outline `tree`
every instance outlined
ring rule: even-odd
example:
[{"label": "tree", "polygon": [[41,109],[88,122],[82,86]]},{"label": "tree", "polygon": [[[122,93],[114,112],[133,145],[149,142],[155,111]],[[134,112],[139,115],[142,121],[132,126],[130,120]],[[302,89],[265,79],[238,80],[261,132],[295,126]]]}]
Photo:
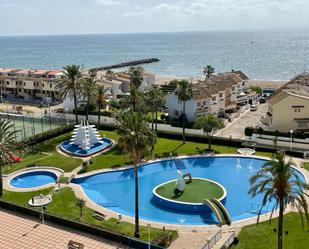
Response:
[{"label": "tree", "polygon": [[138,198],[139,200],[138,187],[138,165],[143,157],[149,154],[156,141],[156,135],[149,129],[147,119],[144,114],[130,110],[122,111],[123,112],[118,113],[117,118],[118,130],[117,132],[120,136],[118,143],[123,148],[124,152],[130,154],[134,164],[135,195],[135,229],[134,236],[139,239],[139,205]]},{"label": "tree", "polygon": [[106,78],[110,80],[111,82],[114,76],[114,72],[110,69],[109,68],[106,72]]},{"label": "tree", "polygon": [[138,101],[141,97],[139,90],[139,88],[141,85],[143,81],[143,74],[144,70],[142,67],[138,66],[136,67],[130,67],[129,71],[130,81],[130,97],[133,111],[137,110],[136,109],[136,106],[138,102]]},{"label": "tree", "polygon": [[[158,109],[162,107],[164,105],[165,101],[164,95],[161,90],[160,90],[156,88],[152,88],[147,92],[145,94],[145,101],[149,108],[151,112],[152,116],[152,130],[156,129],[155,130],[157,133],[157,125],[158,113]],[[154,122],[155,124],[155,129],[154,126]]]},{"label": "tree", "polygon": [[83,209],[85,205],[85,203],[86,203],[84,199],[80,198],[77,198],[76,202],[76,206],[79,207],[80,211],[80,219],[83,215]]},{"label": "tree", "polygon": [[276,158],[270,161],[267,161],[261,169],[254,175],[250,179],[251,188],[248,193],[254,197],[259,194],[263,194],[261,209],[259,213],[257,222],[259,222],[260,215],[263,207],[271,201],[275,201],[270,217],[271,220],[273,213],[279,206],[278,235],[278,249],[282,249],[282,239],[283,223],[284,219],[283,214],[285,209],[289,204],[297,209],[300,215],[302,223],[304,225],[303,216],[304,214],[307,222],[309,221],[308,210],[308,204],[306,199],[309,195],[305,192],[309,189],[308,185],[299,178],[296,170],[291,167],[292,163],[290,159],[286,164],[284,155],[282,152],[276,154]]},{"label": "tree", "polygon": [[208,150],[211,151],[211,145],[213,136],[217,130],[223,128],[224,125],[223,124],[222,120],[210,114],[208,115],[199,117],[194,126],[195,128],[202,129],[205,134],[207,135],[208,139]]},{"label": "tree", "polygon": [[10,120],[0,119],[0,158],[1,162],[0,169],[0,198],[3,194],[3,190],[2,171],[2,166],[6,164],[10,165],[11,163],[12,158],[13,154],[21,154],[23,145],[22,144],[17,142],[15,138],[16,132],[18,131],[14,131],[14,125]]},{"label": "tree", "polygon": [[98,125],[100,125],[101,111],[104,107],[105,108],[108,101],[108,98],[110,89],[103,86],[97,86],[96,97],[96,101],[98,108]]},{"label": "tree", "polygon": [[210,78],[215,72],[214,66],[213,68],[211,65],[206,65],[203,70],[203,72],[206,77],[206,78]]},{"label": "tree", "polygon": [[263,91],[261,87],[257,86],[251,86],[250,89],[258,94],[262,94]]},{"label": "tree", "polygon": [[95,77],[84,77],[81,81],[81,92],[86,99],[87,102],[86,107],[86,119],[88,122],[89,114],[89,108],[91,100],[96,96],[97,92],[97,84],[96,86],[97,81]]},{"label": "tree", "polygon": [[55,90],[58,91],[61,97],[64,98],[68,97],[74,100],[75,118],[76,124],[78,124],[77,103],[77,99],[80,93],[80,85],[81,73],[80,66],[76,65],[69,65],[65,67],[64,68],[64,75],[62,79],[59,79],[56,85]]},{"label": "tree", "polygon": [[192,99],[193,95],[193,93],[191,85],[187,80],[179,80],[177,83],[177,87],[175,91],[175,95],[178,96],[178,100],[181,101],[182,101],[183,106],[182,117],[183,135],[183,145],[185,142],[185,131],[186,113],[186,109],[185,111],[186,103],[187,101]]}]

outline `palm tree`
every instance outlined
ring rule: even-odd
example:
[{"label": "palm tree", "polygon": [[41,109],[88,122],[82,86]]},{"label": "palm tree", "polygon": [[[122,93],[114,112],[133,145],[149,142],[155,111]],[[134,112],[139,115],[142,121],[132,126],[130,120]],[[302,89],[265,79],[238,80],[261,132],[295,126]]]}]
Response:
[{"label": "palm tree", "polygon": [[223,128],[224,125],[223,124],[222,120],[210,114],[208,115],[199,117],[196,122],[194,126],[195,128],[202,129],[205,134],[207,135],[208,139],[208,151],[211,151],[211,145],[213,136],[215,132],[219,129]]},{"label": "palm tree", "polygon": [[142,67],[138,66],[139,67],[130,67],[129,71],[130,81],[130,95],[132,106],[133,111],[135,111],[138,100],[140,97],[139,87],[140,87],[143,81],[143,74],[144,70]]},{"label": "palm tree", "polygon": [[108,98],[110,89],[106,87],[102,86],[97,86],[96,97],[96,101],[98,108],[98,125],[100,125],[101,111],[106,105],[108,101]]},{"label": "palm tree", "polygon": [[64,74],[63,78],[58,81],[55,88],[59,93],[62,98],[69,97],[69,98],[73,98],[74,101],[75,117],[76,124],[78,124],[77,103],[77,99],[79,95],[81,74],[80,66],[76,65],[69,65],[65,67],[64,68]]},{"label": "palm tree", "polygon": [[263,194],[262,205],[259,213],[257,222],[259,222],[259,218],[263,207],[271,201],[275,201],[270,217],[271,220],[274,211],[279,207],[278,236],[278,249],[282,249],[283,214],[285,209],[289,204],[297,209],[300,214],[301,220],[303,225],[303,215],[305,215],[307,222],[309,221],[308,210],[308,204],[306,199],[308,195],[305,191],[309,190],[309,186],[299,178],[296,170],[290,167],[292,163],[290,159],[286,164],[284,155],[282,152],[276,154],[276,158],[266,162],[262,168],[253,176],[250,179],[251,188],[248,192],[254,197],[259,194]]},{"label": "palm tree", "polygon": [[149,129],[147,119],[144,114],[130,110],[121,112],[117,114],[118,132],[119,136],[120,134],[119,144],[123,148],[124,152],[130,154],[132,158],[134,165],[135,192],[135,229],[134,236],[139,239],[139,205],[138,198],[139,200],[138,189],[138,165],[143,157],[149,154],[154,145],[156,141],[156,135]]},{"label": "palm tree", "polygon": [[89,109],[90,101],[96,96],[97,88],[97,84],[96,86],[97,81],[95,77],[86,77],[81,80],[81,92],[86,99],[87,102],[86,107],[86,119],[88,122],[89,113]]},{"label": "palm tree", "polygon": [[162,107],[164,105],[165,101],[164,95],[162,91],[156,88],[152,88],[147,92],[145,94],[145,101],[149,108],[151,112],[152,116],[152,130],[154,130],[154,122],[155,124],[155,130],[157,133],[157,125],[158,113],[158,109]]},{"label": "palm tree", "polygon": [[186,113],[185,109],[186,105],[186,101],[191,100],[193,96],[193,93],[191,84],[186,80],[182,80],[178,81],[176,90],[175,91],[176,96],[178,96],[178,100],[181,101],[182,101],[183,105],[182,117],[183,133],[183,145],[185,142],[185,127]]},{"label": "palm tree", "polygon": [[206,78],[210,78],[215,72],[214,66],[213,68],[211,65],[206,65],[203,70],[203,72],[206,77]]},{"label": "palm tree", "polygon": [[114,73],[111,69],[109,69],[105,72],[107,73],[105,74],[107,79],[109,79],[111,81],[113,79]]},{"label": "palm tree", "polygon": [[79,217],[80,219],[83,215],[83,209],[85,205],[85,203],[86,203],[84,199],[80,198],[77,198],[76,202],[76,206],[79,207],[80,211],[80,217]]},{"label": "palm tree", "polygon": [[22,151],[22,144],[17,142],[15,136],[17,131],[14,131],[14,125],[10,120],[0,119],[0,158],[1,162],[0,169],[0,198],[3,194],[3,190],[2,173],[2,166],[6,164],[10,165],[11,161],[12,155],[16,153],[20,154]]}]

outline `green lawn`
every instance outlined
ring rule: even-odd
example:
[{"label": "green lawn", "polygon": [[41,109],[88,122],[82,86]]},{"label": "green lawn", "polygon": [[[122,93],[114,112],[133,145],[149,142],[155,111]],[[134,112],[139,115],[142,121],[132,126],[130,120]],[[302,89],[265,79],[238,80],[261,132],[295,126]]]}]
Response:
[{"label": "green lawn", "polygon": [[303,165],[305,169],[309,171],[309,162],[305,163],[303,164],[305,165]]},{"label": "green lawn", "polygon": [[69,158],[61,154],[56,151],[56,146],[61,143],[61,142],[70,138],[71,134],[70,133],[62,135],[44,142],[37,145],[36,146],[39,152],[30,154],[25,156],[25,157],[21,163],[14,164],[9,167],[9,166],[4,167],[3,173],[7,174],[12,172],[26,167],[27,165],[32,164],[42,166],[46,166],[57,167],[64,170],[65,172],[69,172],[81,165],[82,161],[81,159],[73,158]]},{"label": "green lawn", "polygon": [[195,203],[203,203],[205,199],[217,198],[218,199],[222,197],[224,193],[222,188],[218,185],[212,182],[198,179],[194,179],[191,183],[186,184],[185,189],[183,193],[175,192],[176,180],[159,187],[156,191],[160,196],[177,201]]},{"label": "green lawn", "polygon": [[[277,233],[272,230],[275,228],[277,229],[277,219],[274,219],[270,225],[268,221],[260,223],[259,225],[252,225],[244,227],[241,231],[239,235],[239,244],[235,246],[232,246],[232,249],[277,249]],[[284,227],[283,231],[288,231],[288,235],[283,235],[283,249],[293,249],[308,248],[309,242],[309,234],[308,225],[305,225],[304,229],[302,229],[300,218],[298,213],[290,213],[284,216]]]},{"label": "green lawn", "polygon": [[[60,168],[67,172],[69,172],[81,165],[82,159],[72,158],[59,154],[56,150],[56,146],[65,140],[69,139],[72,133],[68,133],[49,140],[39,144],[36,146],[40,153],[34,153],[27,155],[21,163],[15,164],[9,167],[3,167],[3,173],[7,174],[20,169],[25,168],[28,164],[43,166],[51,166]],[[153,151],[153,155],[157,154],[161,156],[164,154],[175,153],[179,155],[191,155],[203,153],[208,145],[203,143],[187,142],[183,145],[181,140],[177,140],[162,138],[158,138],[157,142]],[[122,152],[116,148],[92,159],[93,163],[89,166],[89,171],[108,168],[118,167],[132,164],[129,155],[124,156]],[[215,153],[222,153],[233,154],[237,153],[237,147],[232,147],[216,145],[212,145],[212,147],[215,151]],[[101,131],[100,134],[117,141],[119,137],[115,131]],[[271,153],[265,152],[257,152],[258,155],[271,157]]]},{"label": "green lawn", "polygon": [[[189,155],[200,154],[204,150],[208,148],[208,144],[192,142],[186,142],[184,145],[181,140],[177,140],[162,138],[158,138],[158,139],[153,152],[153,155],[158,154],[162,155],[164,153],[178,153],[178,155]],[[132,163],[128,155],[124,157],[123,153],[115,148],[113,150],[93,158],[93,164],[89,167],[89,171],[107,168],[120,167],[118,166],[128,165],[132,164]],[[212,145],[212,149],[217,153],[237,154],[237,149],[239,148],[217,145]],[[106,131],[101,131],[101,135],[104,134],[104,135],[117,141],[119,137],[116,132]],[[265,152],[257,152],[256,155],[270,157],[273,153]]]},{"label": "green lawn", "polygon": [[[96,219],[92,216],[93,212],[90,208],[84,207],[83,210],[83,215],[80,219],[80,211],[76,204],[76,197],[73,191],[70,188],[66,187],[61,190],[53,194],[53,200],[48,206],[47,204],[46,212],[59,216],[66,218],[68,218],[86,223],[115,232],[120,234],[124,234],[132,237],[134,234],[134,224],[127,222],[118,222],[118,220],[113,218],[104,221],[100,221]],[[31,197],[41,194],[47,194],[51,192],[53,188],[50,188],[40,191],[19,193],[15,192],[4,191],[3,199],[21,205],[28,207],[28,202]],[[144,226],[140,226],[140,231],[141,239],[148,242],[148,228]],[[155,239],[158,235],[162,234],[162,229],[151,228],[151,240]],[[177,231],[167,231],[168,233],[172,232],[174,240],[177,238]]]}]

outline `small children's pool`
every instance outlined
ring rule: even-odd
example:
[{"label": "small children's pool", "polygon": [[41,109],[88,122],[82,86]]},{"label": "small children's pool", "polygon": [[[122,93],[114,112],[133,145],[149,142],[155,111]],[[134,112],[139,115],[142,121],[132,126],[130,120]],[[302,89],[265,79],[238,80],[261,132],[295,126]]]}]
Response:
[{"label": "small children's pool", "polygon": [[30,172],[22,173],[16,176],[10,181],[10,185],[16,188],[32,188],[44,186],[44,185],[52,183],[56,183],[57,178],[56,174],[50,171],[32,171]]},{"label": "small children's pool", "polygon": [[86,150],[81,148],[77,145],[73,144],[70,144],[70,141],[65,141],[61,144],[60,145],[60,149],[67,154],[74,156],[83,157],[85,157],[90,156],[103,151],[110,147],[112,145],[113,141],[107,138],[102,138],[99,143],[94,144],[91,148]]}]

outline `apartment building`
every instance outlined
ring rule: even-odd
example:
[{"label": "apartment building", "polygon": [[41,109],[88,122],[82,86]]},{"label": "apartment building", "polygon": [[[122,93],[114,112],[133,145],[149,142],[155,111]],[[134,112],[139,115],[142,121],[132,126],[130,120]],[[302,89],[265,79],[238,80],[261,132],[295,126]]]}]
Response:
[{"label": "apartment building", "polygon": [[[231,72],[221,73],[205,79],[204,81],[200,81],[192,86],[193,94],[193,98],[186,103],[186,116],[189,121],[193,122],[200,116],[210,114],[217,116],[224,116],[224,114],[234,112],[242,101],[249,101],[247,91],[249,91],[248,81],[249,79],[242,71],[233,71]],[[179,100],[174,91],[167,96],[167,102],[166,102],[168,109],[169,117],[176,119],[182,116],[182,102]],[[240,102],[239,100],[241,95],[242,99]]]},{"label": "apartment building", "polygon": [[260,126],[265,130],[277,130],[283,132],[288,132],[291,130],[309,130],[309,74],[303,74],[297,76],[277,90],[275,94],[268,100],[268,112],[260,118]]},{"label": "apartment building", "polygon": [[51,104],[59,102],[61,99],[58,93],[55,89],[56,81],[61,78],[63,74],[61,70],[49,70],[35,69],[37,70],[29,69],[18,69],[0,68],[0,92],[2,100],[23,100],[27,102],[42,102],[46,104]]}]

